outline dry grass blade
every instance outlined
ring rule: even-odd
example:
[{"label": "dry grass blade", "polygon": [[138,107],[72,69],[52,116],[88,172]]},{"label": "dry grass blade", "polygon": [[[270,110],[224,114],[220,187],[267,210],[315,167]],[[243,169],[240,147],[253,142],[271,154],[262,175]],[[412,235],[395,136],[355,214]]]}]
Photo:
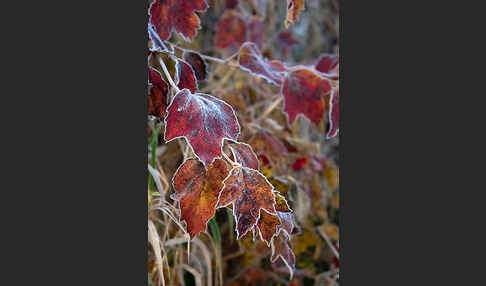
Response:
[{"label": "dry grass blade", "polygon": [[337,250],[335,248],[327,234],[325,232],[323,227],[321,226],[317,228],[322,237],[323,237],[329,246],[333,253],[336,257],[338,260],[339,258],[339,254]]},{"label": "dry grass blade", "polygon": [[154,179],[155,182],[161,196],[165,196],[165,192],[166,193],[164,188],[162,185],[161,180],[161,176],[159,172],[155,169],[148,165],[148,169],[150,173]]},{"label": "dry grass blade", "polygon": [[171,220],[175,222],[178,227],[185,233],[183,234],[187,234],[187,233],[185,229],[179,222],[171,212],[168,208],[160,207],[159,207],[155,209],[157,209],[163,212],[169,216]]},{"label": "dry grass blade", "polygon": [[207,284],[208,286],[212,285],[212,270],[211,255],[208,249],[204,243],[199,239],[198,238],[194,238],[193,242],[201,251],[206,265],[207,275]]},{"label": "dry grass blade", "polygon": [[151,220],[148,220],[148,239],[150,243],[152,246],[156,259],[156,264],[160,279],[159,280],[159,285],[161,284],[165,286],[165,280],[163,270],[163,263],[162,252],[160,244],[160,240],[157,232],[155,226]]},{"label": "dry grass blade", "polygon": [[207,232],[205,232],[210,242],[215,254],[216,254],[216,273],[218,273],[218,275],[220,283],[219,285],[223,285],[223,272],[222,259],[220,251],[213,239]]}]

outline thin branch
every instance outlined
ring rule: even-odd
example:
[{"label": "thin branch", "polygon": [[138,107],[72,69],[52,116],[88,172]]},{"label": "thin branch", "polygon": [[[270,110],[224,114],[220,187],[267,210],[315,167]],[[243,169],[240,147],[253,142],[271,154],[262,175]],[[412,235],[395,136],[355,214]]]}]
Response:
[{"label": "thin branch", "polygon": [[[225,59],[222,59],[206,55],[203,54],[199,52],[197,53],[204,59],[215,62],[228,65],[229,66],[234,67],[238,67],[239,69],[239,65],[235,63],[234,63],[230,61],[238,55],[238,52],[235,53]],[[165,42],[171,45],[172,47],[177,49],[183,52],[188,51],[188,50],[181,47],[175,44],[169,42]]]}]

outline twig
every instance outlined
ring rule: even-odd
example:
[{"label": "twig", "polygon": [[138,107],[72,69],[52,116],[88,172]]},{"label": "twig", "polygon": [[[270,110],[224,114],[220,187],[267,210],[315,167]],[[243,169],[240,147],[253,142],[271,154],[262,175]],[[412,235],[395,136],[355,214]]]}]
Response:
[{"label": "twig", "polygon": [[[234,54],[230,56],[225,59],[222,59],[206,55],[202,54],[203,53],[198,52],[200,56],[204,59],[215,62],[219,63],[226,64],[232,67],[239,67],[239,65],[229,61],[233,60],[232,59],[238,55],[238,53],[234,53]],[[171,45],[172,47],[177,49],[183,52],[187,51],[187,49],[181,47],[175,44],[169,42],[165,42]]]}]

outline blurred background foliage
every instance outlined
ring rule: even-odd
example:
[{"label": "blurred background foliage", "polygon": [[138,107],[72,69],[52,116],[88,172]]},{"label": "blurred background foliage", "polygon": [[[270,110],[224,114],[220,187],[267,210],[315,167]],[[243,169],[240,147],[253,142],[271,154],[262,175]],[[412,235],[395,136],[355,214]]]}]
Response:
[{"label": "blurred background foliage", "polygon": [[[296,256],[296,271],[290,281],[288,271],[284,265],[272,265],[269,259],[272,250],[258,238],[254,240],[251,232],[237,242],[232,217],[223,209],[217,209],[214,220],[215,224],[209,224],[207,232],[200,234],[189,243],[184,222],[180,222],[178,205],[170,196],[174,191],[171,185],[171,178],[189,151],[186,143],[182,140],[176,140],[166,144],[163,139],[163,122],[155,120],[149,123],[149,160],[155,168],[149,168],[150,176],[148,199],[148,234],[149,238],[148,265],[148,285],[230,285],[234,286],[253,285],[339,285],[339,136],[325,140],[325,132],[330,127],[326,118],[317,128],[301,117],[293,126],[289,126],[280,108],[273,110],[265,119],[257,120],[279,93],[278,89],[240,70],[208,62],[210,79],[199,83],[199,89],[224,100],[233,106],[243,129],[239,141],[250,143],[258,155],[258,140],[254,139],[256,130],[260,128],[271,131],[287,148],[289,154],[282,159],[260,156],[261,171],[280,193],[284,194],[294,212],[298,230],[292,235],[291,244]],[[210,0],[207,11],[197,13],[201,21],[201,27],[193,41],[188,42],[174,32],[168,41],[180,47],[223,59],[233,54],[237,48],[223,49],[216,47],[217,24],[226,10],[235,10],[249,23],[253,18],[261,21],[263,30],[261,38],[262,52],[267,58],[280,60],[289,66],[298,65],[314,65],[323,53],[339,54],[339,0],[307,0],[298,20],[286,30],[285,25],[287,0]],[[269,165],[268,159],[279,162]],[[168,59],[169,70],[173,69]]]}]

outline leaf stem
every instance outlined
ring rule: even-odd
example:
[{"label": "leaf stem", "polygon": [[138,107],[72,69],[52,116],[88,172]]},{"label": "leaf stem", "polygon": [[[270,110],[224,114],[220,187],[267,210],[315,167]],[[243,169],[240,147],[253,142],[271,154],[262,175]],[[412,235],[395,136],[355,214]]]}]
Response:
[{"label": "leaf stem", "polygon": [[225,159],[230,163],[232,167],[239,166],[241,166],[241,164],[230,159],[224,151],[223,150],[222,154]]},{"label": "leaf stem", "polygon": [[164,72],[168,80],[171,85],[176,91],[178,94],[180,91],[180,90],[174,82],[163,60],[161,59],[163,58],[159,58],[159,61]]}]

